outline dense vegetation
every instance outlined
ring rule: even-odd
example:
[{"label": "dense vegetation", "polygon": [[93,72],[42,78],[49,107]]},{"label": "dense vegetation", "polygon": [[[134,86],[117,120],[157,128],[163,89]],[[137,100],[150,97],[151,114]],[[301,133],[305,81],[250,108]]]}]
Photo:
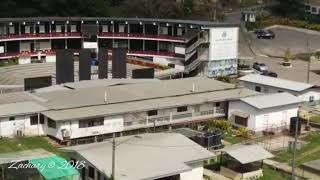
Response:
[{"label": "dense vegetation", "polygon": [[210,0],[184,0],[184,3],[180,3],[175,0],[27,0],[1,0],[0,13],[0,17],[25,17],[48,16],[104,16],[127,17],[174,18],[203,19],[210,20],[213,15],[213,11],[214,3]]}]

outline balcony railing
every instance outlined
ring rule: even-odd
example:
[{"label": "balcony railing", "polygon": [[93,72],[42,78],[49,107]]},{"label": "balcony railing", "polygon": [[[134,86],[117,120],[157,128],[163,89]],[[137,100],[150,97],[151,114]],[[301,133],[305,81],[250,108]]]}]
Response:
[{"label": "balcony railing", "polygon": [[20,39],[37,38],[51,38],[68,37],[81,37],[81,33],[77,32],[63,32],[59,33],[53,32],[51,33],[40,33],[32,34],[34,33],[22,34],[16,34],[4,35],[0,36],[0,40],[16,39]]},{"label": "balcony railing", "polygon": [[212,118],[225,116],[225,110],[221,108],[217,108],[217,109],[192,113],[188,113],[178,114],[170,116],[163,116],[151,118],[151,117],[144,119],[134,120],[127,122],[124,123],[126,129],[130,129],[147,127],[151,127],[155,125],[157,126],[160,125],[166,125],[171,124],[184,123],[193,121],[197,121],[202,120],[200,121],[206,120]]},{"label": "balcony railing", "polygon": [[145,34],[127,33],[115,33],[107,32],[103,32],[98,35],[102,38],[121,38],[144,39],[154,39],[166,41],[171,41],[184,42],[184,39],[182,37],[178,37],[166,35],[159,35]]}]

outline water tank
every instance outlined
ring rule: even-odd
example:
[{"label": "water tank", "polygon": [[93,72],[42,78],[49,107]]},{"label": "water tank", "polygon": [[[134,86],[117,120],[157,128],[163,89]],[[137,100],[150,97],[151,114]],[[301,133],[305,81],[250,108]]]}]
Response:
[{"label": "water tank", "polygon": [[297,119],[299,118],[297,117],[292,117],[290,120],[290,127],[289,131],[291,135],[295,135],[296,128],[297,122],[298,120],[298,135],[302,134],[301,133],[301,125],[302,121]]}]

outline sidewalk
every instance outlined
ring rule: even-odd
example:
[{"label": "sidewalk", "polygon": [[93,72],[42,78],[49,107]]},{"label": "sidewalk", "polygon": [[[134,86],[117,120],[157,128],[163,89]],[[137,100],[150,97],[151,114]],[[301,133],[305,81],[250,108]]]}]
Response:
[{"label": "sidewalk", "polygon": [[[263,160],[264,164],[268,165],[275,169],[280,170],[289,174],[291,174],[292,168],[286,163],[282,163],[272,160],[266,159],[268,160]],[[320,179],[320,176],[303,170],[304,169],[298,168],[295,169],[296,176],[302,177],[303,178],[312,180],[316,180]]]}]

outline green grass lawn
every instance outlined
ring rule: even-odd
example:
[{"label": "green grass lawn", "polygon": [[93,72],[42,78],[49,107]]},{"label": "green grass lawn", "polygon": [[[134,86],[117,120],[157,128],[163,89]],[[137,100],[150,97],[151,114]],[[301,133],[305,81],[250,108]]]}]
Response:
[{"label": "green grass lawn", "polygon": [[223,140],[224,140],[232,144],[237,144],[245,140],[244,139],[244,138],[237,136],[236,136],[231,133],[225,133],[223,136]]},{"label": "green grass lawn", "polygon": [[46,137],[22,137],[24,138],[4,139],[0,139],[0,152],[3,153],[7,153],[19,151],[28,150],[37,149],[41,148],[48,151],[63,157],[66,158],[66,154],[65,153],[58,149],[58,147],[54,146],[53,143],[50,143],[48,138]]},{"label": "green grass lawn", "polygon": [[264,174],[262,178],[258,179],[261,180],[289,180],[290,178],[291,177],[287,174],[279,171],[277,171],[267,166],[264,166],[263,169],[263,174]]},{"label": "green grass lawn", "polygon": [[320,116],[312,116],[311,118],[310,116],[310,121],[316,123],[320,123]]},{"label": "green grass lawn", "polygon": [[[300,165],[306,162],[319,159],[320,157],[320,133],[319,131],[317,132],[313,132],[304,138],[300,139],[309,143],[302,148],[302,149],[297,151],[296,161],[297,165]],[[279,151],[281,152],[274,153],[275,157],[275,160],[282,162],[285,162],[290,163],[292,159],[292,152],[286,151]]]}]

